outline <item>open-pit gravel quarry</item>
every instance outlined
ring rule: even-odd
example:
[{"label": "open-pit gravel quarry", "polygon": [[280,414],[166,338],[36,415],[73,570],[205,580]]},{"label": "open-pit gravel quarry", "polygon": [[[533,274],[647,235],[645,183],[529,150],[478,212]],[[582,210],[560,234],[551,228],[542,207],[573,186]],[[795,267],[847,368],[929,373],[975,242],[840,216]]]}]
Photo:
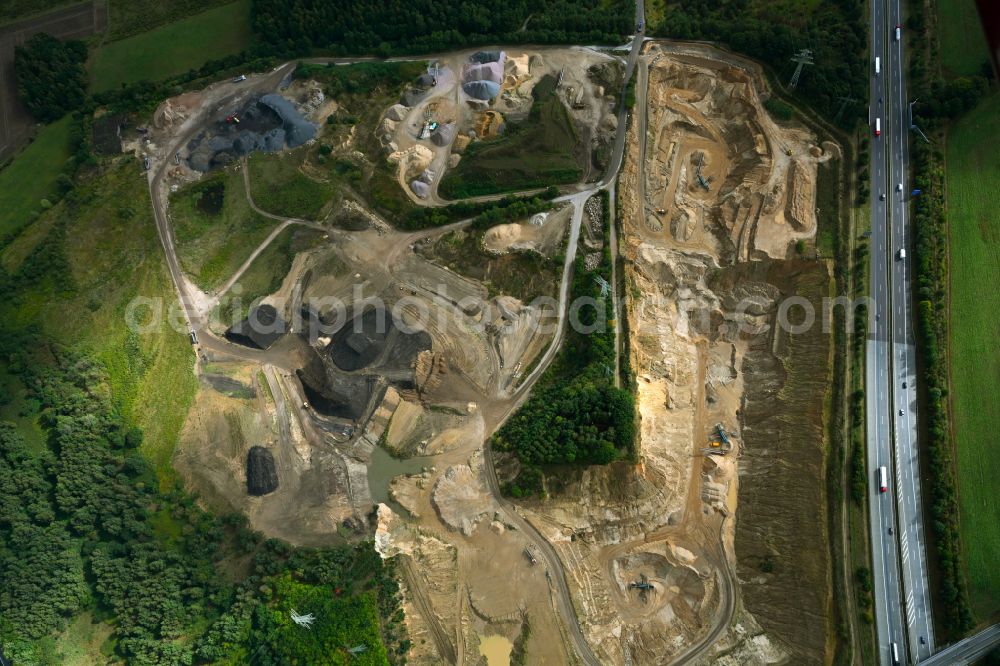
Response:
[{"label": "open-pit gravel quarry", "polygon": [[[182,274],[178,286],[197,337],[199,389],[173,462],[187,485],[212,507],[244,511],[255,529],[300,545],[372,538],[382,556],[400,558],[411,664],[508,664],[512,650],[532,664],[805,663],[826,663],[833,626],[826,511],[823,411],[831,351],[818,327],[792,335],[777,325],[779,303],[792,295],[817,303],[829,290],[830,268],[814,258],[817,163],[839,158],[839,149],[800,126],[778,126],[761,106],[769,91],[758,67],[707,47],[681,47],[650,42],[638,59],[638,102],[626,126],[618,127],[618,98],[587,72],[606,63],[622,69],[619,57],[588,48],[505,49],[497,89],[466,84],[487,79],[498,55],[464,52],[442,57],[384,113],[374,131],[380,151],[354,159],[388,162],[410,205],[437,206],[445,202],[437,186],[472,143],[493,138],[508,122],[527,122],[533,87],[547,75],[573,123],[581,182],[565,186],[552,211],[484,230],[479,246],[485,256],[536,252],[561,268],[546,299],[529,303],[495,290],[482,273],[454,270],[435,260],[435,245],[470,234],[465,221],[422,231],[398,231],[375,211],[347,196],[324,210],[324,219],[298,220],[272,215],[274,224],[317,230],[323,238],[296,256],[280,287],[252,313],[282,329],[248,337],[224,324],[202,324],[240,275],[214,294]],[[634,372],[638,431],[634,461],[560,470],[545,499],[516,500],[501,497],[487,441],[519,405],[560,342],[562,270],[577,252],[595,252],[614,240],[620,292],[621,354]],[[336,103],[307,81],[282,82],[290,68],[167,100],[140,149],[154,160],[154,206],[210,168],[247,169],[236,133],[224,140],[226,115],[275,92],[318,129],[306,146],[322,140]],[[619,179],[603,177],[589,154],[626,132]],[[611,187],[617,235],[601,235],[599,189]],[[264,110],[259,123],[269,150],[279,150],[281,119]],[[330,156],[358,153],[353,133]],[[161,226],[169,258],[174,240]],[[354,225],[333,224],[349,214]]]}]

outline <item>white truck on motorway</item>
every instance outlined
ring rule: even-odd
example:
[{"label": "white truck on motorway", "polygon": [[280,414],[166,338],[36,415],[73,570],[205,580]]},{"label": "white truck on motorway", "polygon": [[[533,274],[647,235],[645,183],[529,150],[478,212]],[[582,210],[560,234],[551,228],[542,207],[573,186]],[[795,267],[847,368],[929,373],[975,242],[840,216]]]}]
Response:
[{"label": "white truck on motorway", "polygon": [[906,253],[905,249],[901,248],[900,248],[898,252],[898,259],[903,261],[906,257]]},{"label": "white truck on motorway", "polygon": [[875,126],[874,133],[875,137],[879,137],[881,133],[881,121],[880,117],[877,117],[875,122]]},{"label": "white truck on motorway", "polygon": [[880,57],[876,56],[874,60],[874,71],[876,76],[880,74]]},{"label": "white truck on motorway", "polygon": [[898,23],[895,27],[895,41],[900,42],[902,25]]}]

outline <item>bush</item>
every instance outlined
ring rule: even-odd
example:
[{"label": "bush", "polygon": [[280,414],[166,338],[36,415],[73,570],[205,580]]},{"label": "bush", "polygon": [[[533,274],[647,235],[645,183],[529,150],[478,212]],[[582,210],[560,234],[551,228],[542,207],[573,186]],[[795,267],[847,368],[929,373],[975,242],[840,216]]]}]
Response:
[{"label": "bush", "polygon": [[794,115],[794,111],[792,107],[779,99],[773,97],[764,102],[764,106],[769,113],[778,120],[787,121],[791,120]]},{"label": "bush", "polygon": [[77,41],[63,42],[45,33],[36,33],[24,45],[15,48],[15,73],[19,94],[31,114],[39,121],[50,122],[58,119],[69,111],[83,107],[86,85],[84,66],[87,56],[87,49],[83,42]]},{"label": "bush", "polygon": [[[589,334],[567,329],[563,348],[535,385],[529,398],[515,415],[505,423],[492,440],[497,449],[514,453],[525,467],[520,474],[506,489],[513,494],[532,494],[530,489],[541,487],[539,466],[555,464],[606,464],[632,454],[635,434],[635,407],[632,393],[613,384],[616,347],[611,299],[603,294],[598,278],[611,282],[611,250],[606,244],[601,262],[594,270],[586,270],[582,258],[576,260],[569,302],[584,298],[590,298],[597,308],[581,308],[578,322],[584,327],[597,329]],[[608,195],[602,192],[605,234],[609,233]]]}]

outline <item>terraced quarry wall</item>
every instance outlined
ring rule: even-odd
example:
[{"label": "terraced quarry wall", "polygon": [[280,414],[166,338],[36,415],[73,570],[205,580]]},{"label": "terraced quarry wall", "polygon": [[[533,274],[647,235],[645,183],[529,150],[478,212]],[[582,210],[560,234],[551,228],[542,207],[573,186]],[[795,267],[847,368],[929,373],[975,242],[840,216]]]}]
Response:
[{"label": "terraced quarry wall", "polygon": [[[778,640],[794,656],[793,663],[823,663],[832,619],[832,605],[826,503],[823,407],[830,374],[830,336],[822,331],[821,298],[827,294],[830,277],[824,264],[792,260],[743,264],[724,271],[724,280],[759,279],[780,288],[783,297],[794,295],[807,298],[816,308],[816,322],[806,331],[793,335],[772,324],[770,332],[752,337],[742,364],[745,390],[741,412],[744,454],[741,459],[735,546],[738,578],[743,582],[741,592],[746,606],[772,638]],[[792,308],[789,315],[792,324],[800,323],[801,308]]]}]

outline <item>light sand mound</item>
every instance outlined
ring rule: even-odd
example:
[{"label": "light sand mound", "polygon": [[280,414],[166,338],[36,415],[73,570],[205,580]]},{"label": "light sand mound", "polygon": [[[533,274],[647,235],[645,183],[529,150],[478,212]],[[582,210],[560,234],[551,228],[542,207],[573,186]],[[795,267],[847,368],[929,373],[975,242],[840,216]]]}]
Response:
[{"label": "light sand mound", "polygon": [[439,479],[435,485],[432,497],[433,504],[443,522],[453,529],[459,530],[467,536],[472,534],[481,518],[494,509],[494,501],[477,474],[467,465],[456,465],[449,468]]},{"label": "light sand mound", "polygon": [[483,244],[486,249],[496,252],[505,252],[509,250],[511,245],[521,240],[522,235],[521,230],[521,225],[517,224],[503,224],[489,229],[484,235]]}]

